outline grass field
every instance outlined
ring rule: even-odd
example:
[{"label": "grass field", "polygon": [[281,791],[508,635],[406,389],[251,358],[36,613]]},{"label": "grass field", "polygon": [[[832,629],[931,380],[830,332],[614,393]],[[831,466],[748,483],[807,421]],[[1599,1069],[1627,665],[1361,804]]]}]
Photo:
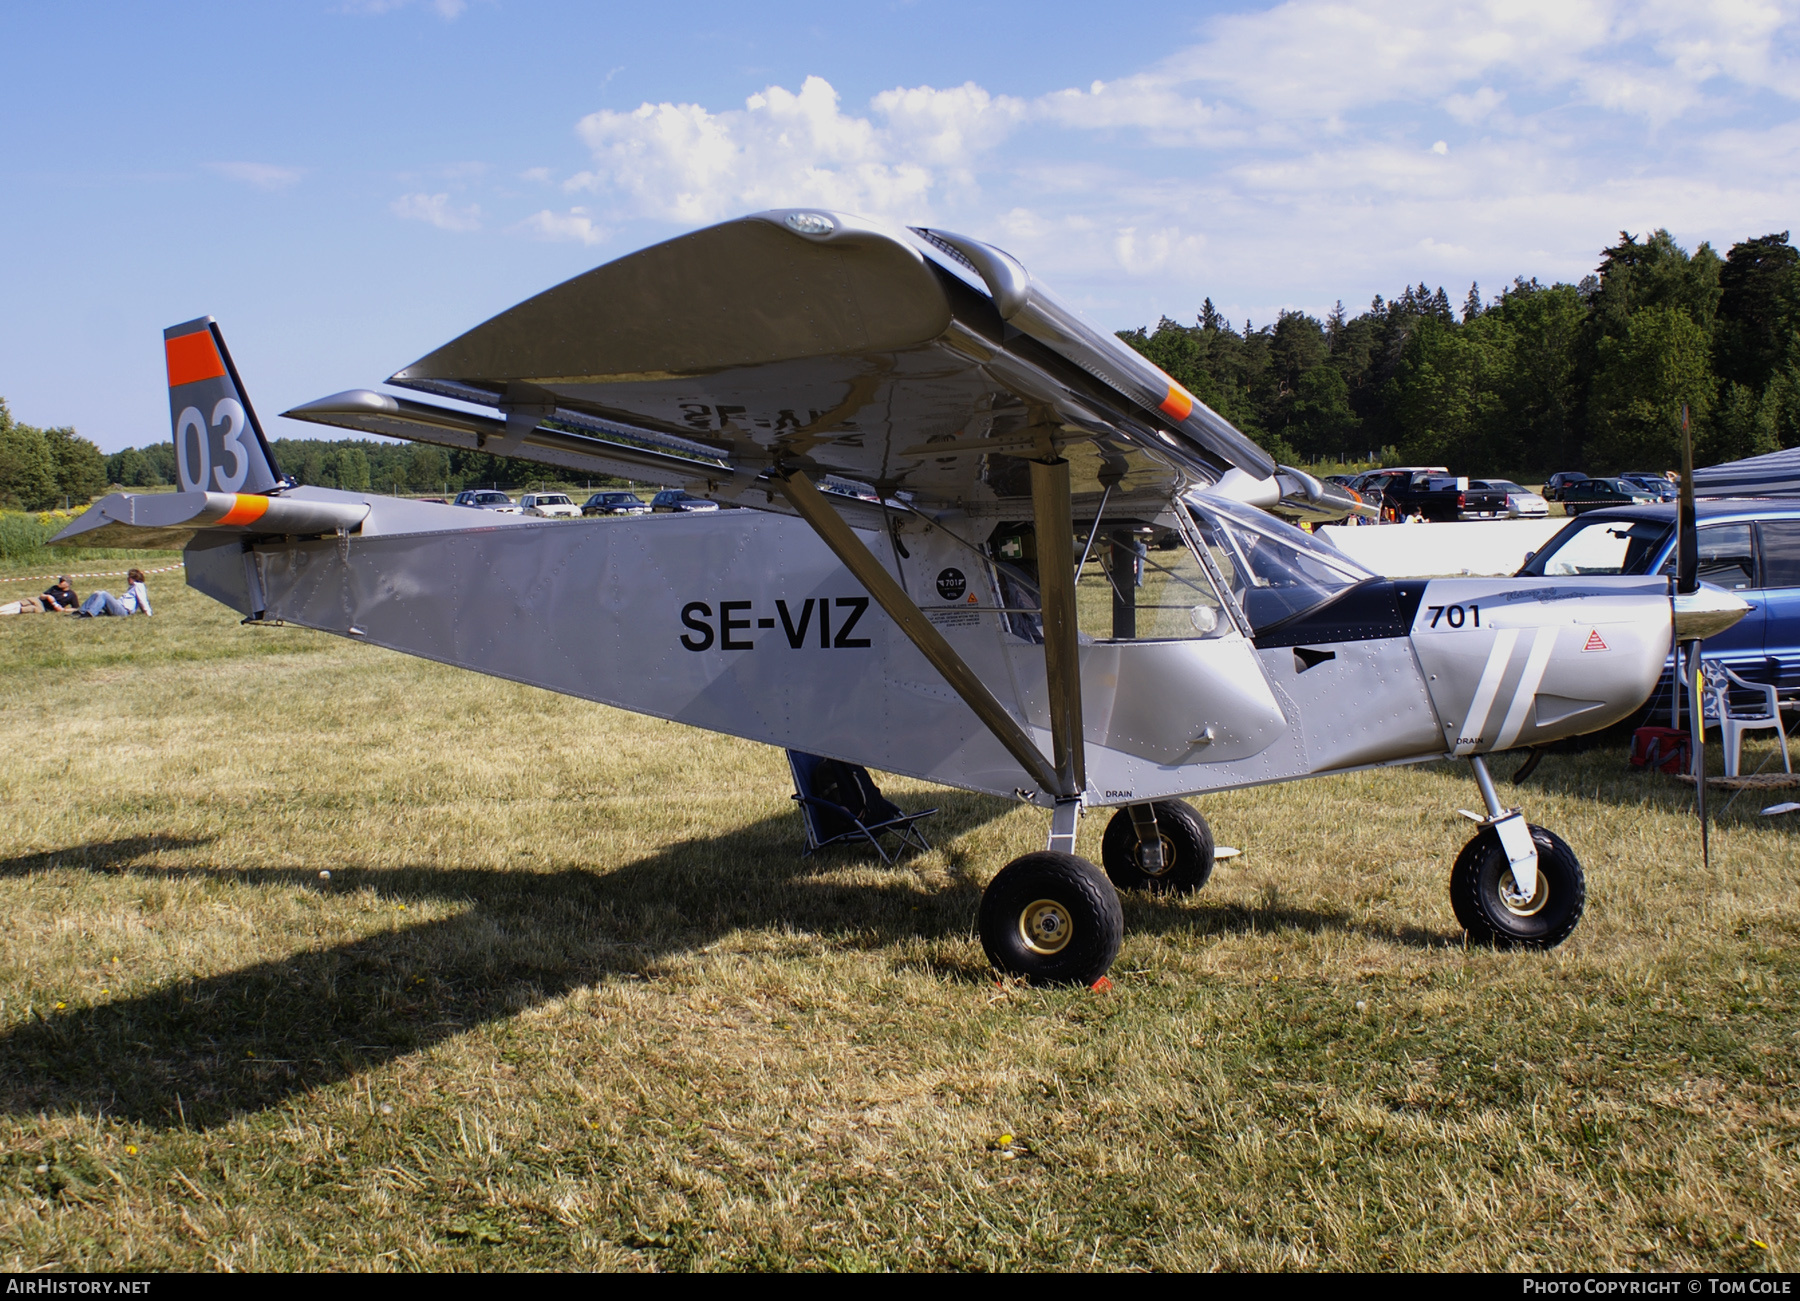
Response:
[{"label": "grass field", "polygon": [[[781,754],[293,629],[249,629],[168,574],[151,579],[156,618],[86,621],[27,615],[0,624],[0,1268],[967,1268],[1800,1269],[1796,987],[1800,987],[1800,860],[1792,821],[1758,818],[1750,795],[1723,813],[1703,872],[1686,792],[1606,751],[1548,758],[1521,796],[1587,863],[1591,902],[1577,936],[1550,955],[1465,949],[1444,890],[1475,790],[1453,766],[1378,772],[1204,799],[1219,839],[1246,850],[1192,900],[1127,899],[1128,936],[1108,993],[998,985],[972,932],[980,888],[1005,860],[1042,845],[1044,813],[892,779],[901,804],[940,804],[932,854],[897,868],[845,849],[804,861]],[[1103,819],[1087,819],[1080,843],[1095,858]]]}]

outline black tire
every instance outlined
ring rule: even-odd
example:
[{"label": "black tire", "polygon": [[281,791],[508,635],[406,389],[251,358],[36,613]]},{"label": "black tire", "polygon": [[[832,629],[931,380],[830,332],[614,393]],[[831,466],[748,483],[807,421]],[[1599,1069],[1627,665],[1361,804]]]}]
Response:
[{"label": "black tire", "polygon": [[1102,862],[1108,877],[1121,890],[1146,890],[1154,893],[1183,894],[1196,892],[1206,884],[1214,867],[1214,838],[1207,823],[1199,813],[1181,800],[1157,801],[1153,805],[1163,846],[1165,868],[1159,875],[1146,872],[1139,859],[1137,834],[1128,809],[1119,809],[1107,825],[1102,842]]},{"label": "black tire", "polygon": [[1076,855],[1045,851],[1022,856],[1005,866],[986,887],[979,910],[979,928],[984,950],[994,967],[1005,974],[1023,977],[1034,985],[1093,984],[1109,971],[1123,940],[1123,916],[1117,892],[1098,868]]},{"label": "black tire", "polygon": [[1496,831],[1486,828],[1464,847],[1453,866],[1450,889],[1453,911],[1473,944],[1548,949],[1567,939],[1579,923],[1585,907],[1585,876],[1580,863],[1566,842],[1539,826],[1529,826],[1537,846],[1539,886],[1527,910],[1510,907],[1501,895],[1501,881],[1511,882],[1511,873]]}]

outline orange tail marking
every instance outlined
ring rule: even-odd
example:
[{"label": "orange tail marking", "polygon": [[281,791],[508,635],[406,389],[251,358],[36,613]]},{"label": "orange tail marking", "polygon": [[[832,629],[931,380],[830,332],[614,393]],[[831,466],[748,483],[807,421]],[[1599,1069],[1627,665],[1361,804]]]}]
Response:
[{"label": "orange tail marking", "polygon": [[251,523],[261,518],[267,511],[270,499],[266,496],[246,494],[236,494],[234,504],[231,510],[217,521],[216,525],[235,525]]},{"label": "orange tail marking", "polygon": [[1170,381],[1167,397],[1160,403],[1159,409],[1172,419],[1178,422],[1184,420],[1191,414],[1195,401],[1192,395],[1177,383]]},{"label": "orange tail marking", "polygon": [[193,333],[165,340],[165,349],[169,384],[171,388],[203,380],[225,376],[226,370],[209,330],[203,329]]}]

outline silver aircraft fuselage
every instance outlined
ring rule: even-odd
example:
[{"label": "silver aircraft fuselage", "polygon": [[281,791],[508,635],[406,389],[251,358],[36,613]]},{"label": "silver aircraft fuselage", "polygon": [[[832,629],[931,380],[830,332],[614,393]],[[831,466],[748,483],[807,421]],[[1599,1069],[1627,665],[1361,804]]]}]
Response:
[{"label": "silver aircraft fuselage", "polygon": [[[996,795],[1035,793],[1017,763],[808,526],[790,515],[759,511],[471,526],[471,511],[322,489],[297,489],[286,500],[366,510],[359,533],[336,538],[247,542],[235,531],[200,531],[187,548],[189,584],[238,610],[698,727]],[[1260,635],[1234,621],[1207,637],[1135,641],[1084,637],[1079,649],[1088,806],[1117,805],[1379,765],[1511,749],[1600,728],[1629,714],[1653,689],[1671,645],[1671,599],[1665,579],[1530,580],[1461,578],[1368,583]],[[1051,743],[1043,647],[1003,614],[999,572],[971,548],[956,523],[909,514],[858,534],[1040,747]],[[965,587],[946,601],[934,582],[947,569],[963,574]]]}]

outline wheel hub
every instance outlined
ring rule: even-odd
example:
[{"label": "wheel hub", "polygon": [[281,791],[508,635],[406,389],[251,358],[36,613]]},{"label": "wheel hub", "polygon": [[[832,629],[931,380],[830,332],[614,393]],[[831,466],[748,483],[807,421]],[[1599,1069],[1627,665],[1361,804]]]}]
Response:
[{"label": "wheel hub", "polygon": [[1051,899],[1041,899],[1028,904],[1021,912],[1019,922],[1021,937],[1028,948],[1039,954],[1049,955],[1059,952],[1069,943],[1073,933],[1073,919],[1071,913],[1063,904]]},{"label": "wheel hub", "polygon": [[1160,867],[1152,867],[1146,861],[1145,846],[1140,843],[1137,848],[1138,864],[1140,870],[1147,876],[1158,878],[1166,875],[1173,870],[1175,862],[1175,848],[1170,838],[1159,831],[1158,836],[1162,850],[1162,861]]},{"label": "wheel hub", "polygon": [[1502,874],[1498,882],[1498,895],[1503,906],[1515,916],[1524,917],[1533,916],[1542,910],[1548,901],[1549,891],[1546,874],[1540,866],[1533,893],[1528,897],[1520,890],[1509,866]]}]

